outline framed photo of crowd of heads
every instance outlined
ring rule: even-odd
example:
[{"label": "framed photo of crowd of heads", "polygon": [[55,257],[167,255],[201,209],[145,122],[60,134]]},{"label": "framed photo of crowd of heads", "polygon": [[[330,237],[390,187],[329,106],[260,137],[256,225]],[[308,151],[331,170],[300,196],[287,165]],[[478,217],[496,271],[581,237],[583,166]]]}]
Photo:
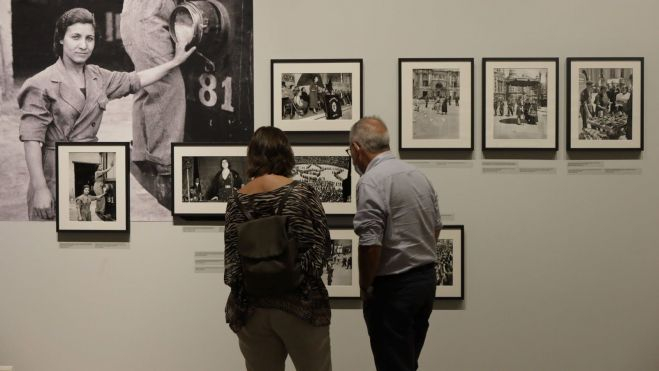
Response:
[{"label": "framed photo of crowd of heads", "polygon": [[110,142],[106,143],[56,143],[56,227],[58,232],[75,231],[120,232],[128,232],[130,228],[129,181],[129,143]]},{"label": "framed photo of crowd of heads", "polygon": [[644,120],[643,90],[644,74],[644,57],[613,57],[611,58],[567,58],[567,146],[569,150],[643,150]]},{"label": "framed photo of crowd of heads", "polygon": [[328,290],[329,297],[359,297],[360,295],[358,266],[357,262],[358,246],[358,237],[351,229],[330,229],[331,247],[331,253],[321,277]]},{"label": "framed photo of crowd of heads", "polygon": [[271,121],[272,125],[288,132],[306,132],[349,131],[352,124],[363,115],[362,98],[362,59],[276,59],[271,61]]},{"label": "framed photo of crowd of heads", "polygon": [[320,197],[326,214],[335,214],[339,215],[354,214],[356,210],[356,185],[358,176],[346,151],[346,146],[329,146],[301,145],[292,147],[295,159],[295,166],[293,170],[293,179],[311,184]]},{"label": "framed photo of crowd of heads", "polygon": [[447,150],[451,149],[466,150],[473,150],[473,100],[474,62],[473,58],[457,59],[425,58],[399,59],[399,149],[404,150],[417,149],[430,150],[434,149]]},{"label": "framed photo of crowd of heads", "polygon": [[558,58],[483,58],[483,127],[482,131],[483,139],[482,145],[484,150],[502,149],[515,150],[558,150]]},{"label": "framed photo of crowd of heads", "polygon": [[436,298],[449,299],[464,299],[464,226],[460,225],[449,225],[442,228],[436,245],[437,259],[436,269],[437,279]]},{"label": "framed photo of crowd of heads", "polygon": [[187,143],[172,143],[172,174],[173,188],[172,212],[173,216],[201,216],[220,215],[225,214],[228,201],[235,190],[241,188],[249,179],[247,172],[247,146],[242,145],[201,144]]}]

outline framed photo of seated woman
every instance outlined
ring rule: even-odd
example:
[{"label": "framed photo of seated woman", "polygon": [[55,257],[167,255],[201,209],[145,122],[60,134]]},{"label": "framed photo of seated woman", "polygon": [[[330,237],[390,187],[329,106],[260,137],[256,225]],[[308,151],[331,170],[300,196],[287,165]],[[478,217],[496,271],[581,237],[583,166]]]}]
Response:
[{"label": "framed photo of seated woman", "polygon": [[56,227],[58,232],[73,231],[128,232],[130,227],[129,210],[129,178],[128,174],[129,148],[128,143],[56,143]]},{"label": "framed photo of seated woman", "polygon": [[346,132],[350,130],[351,125],[361,117],[363,112],[362,101],[362,59],[276,59],[271,61],[271,121],[272,125],[286,132]]},{"label": "framed photo of seated woman", "polygon": [[173,188],[172,215],[220,215],[225,213],[227,204],[232,194],[250,180],[247,175],[247,146],[240,145],[205,144],[185,143],[172,143],[172,172]]}]

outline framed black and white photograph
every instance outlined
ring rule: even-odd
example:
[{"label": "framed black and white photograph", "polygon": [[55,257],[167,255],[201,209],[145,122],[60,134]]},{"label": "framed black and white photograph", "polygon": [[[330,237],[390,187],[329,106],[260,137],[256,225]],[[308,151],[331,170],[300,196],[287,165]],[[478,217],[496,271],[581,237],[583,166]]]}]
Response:
[{"label": "framed black and white photograph", "polygon": [[425,59],[399,59],[399,145],[401,150],[412,149],[452,149],[473,150],[473,84],[474,62],[473,58],[459,59],[423,58]]},{"label": "framed black and white photograph", "polygon": [[58,232],[71,231],[128,232],[130,226],[129,209],[129,172],[128,162],[130,157],[128,143],[56,143],[56,189],[57,199],[56,222]]},{"label": "framed black and white photograph", "polygon": [[356,186],[358,175],[352,165],[351,159],[346,152],[346,146],[318,146],[308,145],[306,146],[293,146],[295,165],[293,172],[293,179],[311,184],[320,196],[326,214],[354,214],[356,210]]},{"label": "framed black and white photograph", "polygon": [[567,145],[569,150],[643,150],[643,116],[643,102],[644,58],[640,57],[629,58],[623,57],[613,57],[611,58],[567,58]]},{"label": "framed black and white photograph", "polygon": [[450,225],[443,227],[440,233],[436,247],[437,257],[436,271],[437,279],[436,298],[453,299],[464,299],[464,226],[460,225]]},{"label": "framed black and white photograph", "polygon": [[483,58],[483,130],[483,149],[525,149],[558,150],[558,58]]},{"label": "framed black and white photograph", "polygon": [[357,262],[358,246],[358,237],[351,229],[330,229],[331,247],[331,254],[324,269],[321,277],[327,288],[330,297],[359,297],[360,295],[358,266]]},{"label": "framed black and white photograph", "polygon": [[[173,181],[173,215],[218,215],[225,214],[228,200],[233,191],[239,189],[250,180],[247,174],[247,146],[240,145],[173,143],[172,147]],[[296,163],[293,170],[293,179],[311,184],[319,195],[327,214],[353,214],[356,208],[355,189],[358,176],[352,166],[350,157],[346,153],[345,146],[292,146]]]},{"label": "framed black and white photograph", "polygon": [[272,125],[288,132],[306,132],[349,131],[351,125],[361,117],[363,112],[362,101],[362,59],[315,59],[311,60],[295,59],[271,60],[271,90],[272,106],[271,119]]},{"label": "framed black and white photograph", "polygon": [[247,147],[242,145],[195,144],[182,143],[172,143],[173,184],[173,215],[217,215],[225,213],[228,201],[234,190],[240,189],[248,180],[246,159]]}]

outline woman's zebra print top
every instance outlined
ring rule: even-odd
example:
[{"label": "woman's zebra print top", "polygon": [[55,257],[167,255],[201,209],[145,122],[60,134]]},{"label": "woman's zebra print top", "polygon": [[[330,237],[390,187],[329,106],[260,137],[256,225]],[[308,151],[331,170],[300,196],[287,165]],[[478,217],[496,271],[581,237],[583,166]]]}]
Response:
[{"label": "woman's zebra print top", "polygon": [[329,326],[331,316],[328,293],[321,276],[331,249],[331,242],[326,218],[322,204],[315,190],[307,184],[295,182],[271,191],[248,195],[236,193],[238,199],[251,214],[255,218],[274,215],[280,199],[290,187],[294,186],[280,214],[289,216],[289,228],[297,239],[298,253],[297,260],[304,277],[297,290],[284,296],[260,298],[248,297],[243,288],[241,263],[237,248],[237,225],[247,221],[233,197],[229,200],[226,213],[225,238],[225,266],[224,281],[231,289],[226,308],[226,320],[234,332],[238,332],[248,319],[255,308],[270,308],[282,310],[316,326]]}]

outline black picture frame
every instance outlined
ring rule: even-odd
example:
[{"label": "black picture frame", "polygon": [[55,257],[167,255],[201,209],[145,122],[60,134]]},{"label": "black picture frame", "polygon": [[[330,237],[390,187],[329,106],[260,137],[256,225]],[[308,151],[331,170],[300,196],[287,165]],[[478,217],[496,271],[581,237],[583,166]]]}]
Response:
[{"label": "black picture frame", "polygon": [[[320,133],[334,134],[337,139],[326,143],[342,143],[346,140],[341,134],[349,131],[353,123],[363,116],[363,59],[271,59],[271,125],[279,128],[288,133],[295,134],[296,137]],[[315,78],[317,78],[318,91],[316,99],[311,97],[310,91]],[[312,99],[316,102],[315,106],[316,113],[312,114]],[[303,90],[309,95],[305,106]],[[326,94],[329,90],[332,94]],[[325,107],[331,107],[325,111]]]},{"label": "black picture frame", "polygon": [[[474,146],[474,58],[398,58],[398,67],[399,149],[403,151],[416,150],[445,150],[472,151]],[[434,75],[436,83],[432,87],[430,75]],[[423,79],[424,71],[428,69],[428,80]],[[419,120],[424,122],[426,130],[421,127]],[[437,138],[417,138],[423,136],[434,136]],[[422,74],[420,81],[416,74]],[[433,104],[428,107],[431,99]],[[443,109],[446,105],[446,114]]]},{"label": "black picture frame", "polygon": [[[526,150],[557,151],[559,147],[559,59],[555,57],[528,57],[524,58],[483,58],[482,63],[482,150]],[[529,73],[537,74],[530,77]],[[506,118],[495,119],[497,116]]]},{"label": "black picture frame", "polygon": [[436,299],[464,300],[465,284],[465,257],[464,253],[465,249],[464,225],[444,225],[441,231],[437,243],[437,262],[436,266],[437,280],[437,286],[435,296]]},{"label": "black picture frame", "polygon": [[[571,57],[566,59],[566,137],[567,149],[571,151],[599,151],[603,150],[620,151],[642,151],[644,147],[644,57]],[[591,92],[589,103],[582,107],[582,95],[590,82],[593,87],[607,87],[606,97],[609,101],[608,110],[600,109],[605,106],[595,104],[597,92]],[[620,101],[616,90],[620,91],[632,85],[627,100],[623,93]],[[587,111],[585,123],[582,113]],[[611,93],[616,95],[616,101],[613,101]]]},{"label": "black picture frame", "polygon": [[[57,142],[56,150],[56,232],[113,232],[126,233],[130,231],[130,178],[129,173],[130,155],[129,142],[87,142],[83,143]],[[94,210],[90,208],[94,203]]]}]

